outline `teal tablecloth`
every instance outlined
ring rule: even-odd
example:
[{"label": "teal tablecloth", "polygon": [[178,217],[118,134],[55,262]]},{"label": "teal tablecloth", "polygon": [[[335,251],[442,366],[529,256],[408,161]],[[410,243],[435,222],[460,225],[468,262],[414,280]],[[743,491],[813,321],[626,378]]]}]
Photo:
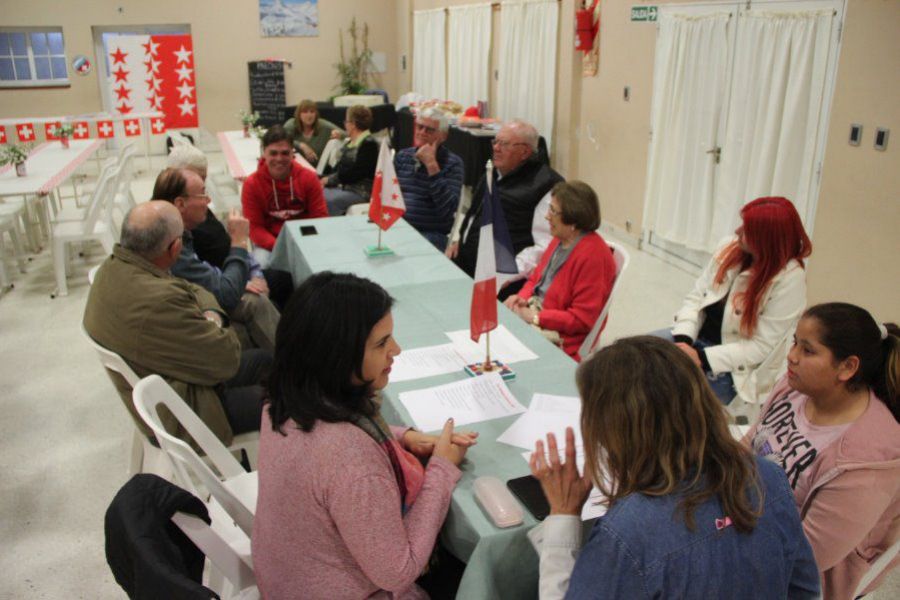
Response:
[{"label": "teal tablecloth", "polygon": [[[284,227],[273,252],[272,267],[291,271],[297,284],[314,272],[325,270],[350,272],[373,279],[387,289],[397,301],[393,311],[395,336],[402,348],[408,349],[450,342],[443,332],[468,328],[472,281],[402,219],[384,235],[383,241],[397,253],[392,257],[367,258],[362,250],[375,242],[377,231],[364,217],[344,217],[289,222]],[[457,596],[461,599],[515,598],[519,599],[538,598],[538,558],[525,534],[536,522],[526,510],[524,524],[504,530],[494,526],[475,501],[472,491],[474,478],[490,474],[504,480],[528,474],[528,465],[522,457],[523,449],[496,442],[497,437],[516,420],[516,415],[463,427],[480,432],[479,443],[468,452],[461,479],[454,492],[441,539],[453,554],[468,563]],[[574,378],[575,362],[502,305],[497,306],[501,322],[540,358],[512,365],[518,376],[507,384],[521,404],[528,406],[534,392],[576,396]],[[461,372],[390,384],[384,391],[383,416],[393,424],[412,424],[410,417],[398,400],[401,392],[435,386],[468,377]],[[317,235],[301,235],[300,226],[315,225]]]}]

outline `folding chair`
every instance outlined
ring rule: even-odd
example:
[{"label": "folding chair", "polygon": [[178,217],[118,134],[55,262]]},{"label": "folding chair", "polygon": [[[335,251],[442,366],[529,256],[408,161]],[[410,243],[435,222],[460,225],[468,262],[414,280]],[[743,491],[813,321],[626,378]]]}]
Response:
[{"label": "folding chair", "polygon": [[616,264],[616,271],[614,283],[607,300],[598,318],[579,350],[579,356],[584,360],[597,349],[600,337],[601,330],[607,317],[616,292],[619,288],[622,273],[626,270],[630,261],[630,256],[623,246],[615,242],[607,241],[607,244],[613,252],[613,256]]},{"label": "folding chair", "polygon": [[[159,375],[151,375],[137,382],[133,392],[135,408],[146,424],[152,429],[157,440],[168,455],[173,464],[178,484],[200,497],[191,475],[196,476],[210,494],[212,500],[218,503],[248,537],[252,535],[253,516],[255,512],[258,487],[257,472],[247,473],[224,445],[215,436],[193,411]],[[157,411],[160,405],[164,405],[172,414],[206,455],[219,474],[215,474],[186,442],[171,435],[164,427]]]}]

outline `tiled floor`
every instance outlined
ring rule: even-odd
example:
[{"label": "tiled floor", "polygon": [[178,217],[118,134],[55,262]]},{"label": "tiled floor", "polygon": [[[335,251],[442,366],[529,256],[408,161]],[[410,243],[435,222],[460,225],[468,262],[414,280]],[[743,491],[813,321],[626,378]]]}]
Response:
[{"label": "tiled floor", "polygon": [[[105,257],[100,246],[92,246],[70,276],[68,297],[50,299],[55,280],[47,248],[30,260],[26,275],[12,271],[16,288],[0,296],[0,471],[0,544],[0,598],[124,598],[104,559],[103,512],[125,478],[132,428],[119,399],[81,333],[81,320],[88,289],[86,271]],[[694,277],[630,246],[632,260],[610,313],[604,340],[655,330],[668,324]],[[138,201],[149,199],[152,183],[163,159],[155,156],[151,172],[143,159],[137,165],[144,170],[132,186]],[[211,172],[224,172],[221,154],[210,153]],[[880,598],[900,597],[896,574],[892,586],[882,591]]]}]

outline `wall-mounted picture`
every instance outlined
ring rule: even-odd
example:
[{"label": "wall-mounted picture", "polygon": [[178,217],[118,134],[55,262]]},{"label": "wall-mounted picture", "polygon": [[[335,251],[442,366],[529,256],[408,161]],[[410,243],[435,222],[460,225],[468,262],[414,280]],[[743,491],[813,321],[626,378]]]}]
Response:
[{"label": "wall-mounted picture", "polygon": [[260,30],[262,37],[301,37],[318,36],[318,0],[259,0],[259,8]]}]

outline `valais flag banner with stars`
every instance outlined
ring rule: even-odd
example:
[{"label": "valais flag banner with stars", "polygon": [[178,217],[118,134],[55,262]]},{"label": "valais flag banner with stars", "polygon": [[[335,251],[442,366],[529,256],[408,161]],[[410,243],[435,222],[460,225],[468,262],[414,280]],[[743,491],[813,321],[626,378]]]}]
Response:
[{"label": "valais flag banner with stars", "polygon": [[470,335],[472,340],[477,342],[481,334],[495,329],[498,323],[497,304],[497,273],[514,274],[518,272],[511,240],[506,224],[491,167],[486,174],[488,183],[482,207],[482,218],[478,241],[478,247],[471,306],[470,325]]},{"label": "valais flag banner with stars", "polygon": [[[133,35],[111,36],[107,43],[110,74],[108,81],[108,91],[115,113],[126,115],[137,112],[159,111],[165,114],[164,123],[165,129],[198,127],[198,118],[192,38],[186,34],[172,35]],[[152,132],[156,134],[160,127],[155,127]]]},{"label": "valais flag banner with stars", "polygon": [[389,229],[405,212],[405,205],[394,167],[389,147],[385,137],[381,143],[375,177],[370,200],[369,219],[375,223],[383,230]]}]

